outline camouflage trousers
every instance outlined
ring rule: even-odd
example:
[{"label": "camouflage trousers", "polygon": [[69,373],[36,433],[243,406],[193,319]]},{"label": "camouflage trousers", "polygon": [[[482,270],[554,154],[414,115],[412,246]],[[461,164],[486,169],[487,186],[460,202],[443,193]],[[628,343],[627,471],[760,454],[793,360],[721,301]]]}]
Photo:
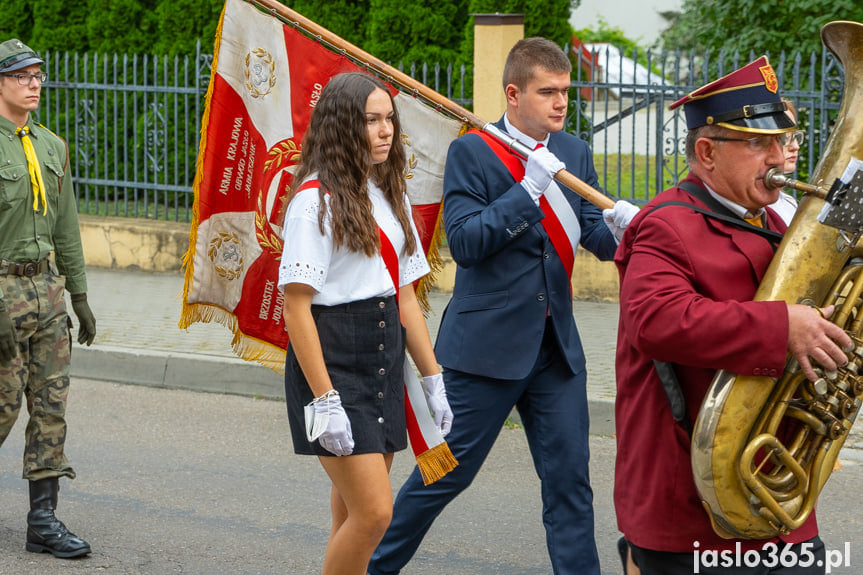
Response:
[{"label": "camouflage trousers", "polygon": [[75,473],[64,454],[67,427],[65,414],[69,385],[69,366],[71,358],[71,335],[64,296],[65,278],[59,275],[52,261],[49,270],[31,278],[15,276],[0,276],[0,284],[17,337],[20,352],[8,367],[0,366],[0,447],[5,441],[17,419],[22,406],[22,398],[26,398],[29,419],[25,432],[25,446],[23,460],[23,478],[31,481],[60,476],[75,477]]}]

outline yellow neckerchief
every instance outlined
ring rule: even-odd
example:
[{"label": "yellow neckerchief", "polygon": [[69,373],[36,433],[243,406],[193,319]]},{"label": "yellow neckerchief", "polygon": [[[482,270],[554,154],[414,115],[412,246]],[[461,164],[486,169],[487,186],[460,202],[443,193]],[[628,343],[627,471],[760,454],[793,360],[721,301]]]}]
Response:
[{"label": "yellow neckerchief", "polygon": [[744,220],[752,225],[759,227],[763,227],[762,217],[760,215],[752,218],[744,218]]},{"label": "yellow neckerchief", "polygon": [[33,194],[34,198],[33,203],[33,207],[34,211],[38,211],[39,198],[41,198],[43,209],[43,215],[47,215],[47,203],[44,183],[42,177],[39,161],[29,135],[30,129],[28,126],[16,128],[15,134],[21,137],[22,143],[27,160]]}]

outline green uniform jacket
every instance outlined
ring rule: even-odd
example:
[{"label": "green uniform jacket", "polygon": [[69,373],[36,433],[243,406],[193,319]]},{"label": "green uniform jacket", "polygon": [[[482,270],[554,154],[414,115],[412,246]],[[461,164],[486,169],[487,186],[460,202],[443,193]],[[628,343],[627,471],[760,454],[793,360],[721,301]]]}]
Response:
[{"label": "green uniform jacket", "polygon": [[59,272],[66,277],[66,287],[70,293],[83,293],[87,291],[85,266],[77,213],[77,203],[68,169],[67,147],[64,141],[51,131],[29,119],[30,138],[40,162],[48,207],[45,215],[40,200],[37,212],[33,208],[33,196],[27,162],[21,138],[15,134],[17,125],[0,115],[0,258],[19,263],[37,262],[48,257],[50,252],[54,252]]}]

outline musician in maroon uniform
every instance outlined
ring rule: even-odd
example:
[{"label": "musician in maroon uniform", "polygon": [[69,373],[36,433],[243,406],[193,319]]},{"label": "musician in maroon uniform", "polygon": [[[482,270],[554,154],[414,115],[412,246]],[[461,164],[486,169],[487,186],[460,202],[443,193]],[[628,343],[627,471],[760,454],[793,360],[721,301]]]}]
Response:
[{"label": "musician in maroon uniform", "polygon": [[[772,541],[722,539],[714,532],[695,485],[691,463],[689,431],[716,370],[723,369],[736,374],[777,377],[783,373],[788,352],[797,360],[806,376],[814,380],[812,359],[828,370],[848,362],[844,351],[852,342],[842,329],[823,318],[831,315],[833,306],[819,310],[804,305],[752,300],[786,225],[769,206],[777,200],[779,190],[764,186],[766,171],[784,166],[783,146],[796,128],[776,90],[776,77],[765,56],[686,96],[671,107],[683,106],[687,122],[686,152],[691,172],[680,184],[657,195],[629,224],[615,258],[620,274],[620,317],[616,364],[617,387],[616,424],[618,446],[614,502],[619,524],[642,575],[693,573],[776,573],[806,575],[824,572],[824,549],[813,513],[801,527]],[[759,566],[711,567],[697,562],[710,550],[734,550],[737,544],[760,553]],[[685,416],[676,422],[658,371],[664,365],[675,372],[685,403]],[[774,561],[786,548],[795,554],[795,561]]]}]

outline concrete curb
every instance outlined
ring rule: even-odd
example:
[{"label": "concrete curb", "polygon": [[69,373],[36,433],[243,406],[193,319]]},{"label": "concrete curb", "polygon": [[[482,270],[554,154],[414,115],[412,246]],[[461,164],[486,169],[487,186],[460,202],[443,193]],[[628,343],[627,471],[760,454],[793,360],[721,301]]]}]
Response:
[{"label": "concrete curb", "polygon": [[262,366],[236,358],[222,357],[183,353],[148,352],[114,347],[95,345],[89,348],[74,347],[71,368],[71,376],[96,380],[113,381],[160,388],[179,389],[277,399],[284,399],[284,384],[282,376]]},{"label": "concrete curb", "polygon": [[[175,389],[266,398],[277,400],[284,400],[284,382],[282,376],[265,367],[237,358],[181,353],[149,352],[117,347],[94,345],[90,347],[75,346],[70,370],[72,377],[104,381],[122,381],[126,383],[157,388]],[[610,435],[614,433],[614,402],[606,399],[589,399],[590,433],[594,435]],[[517,411],[513,410],[510,421],[515,424],[522,425]]]}]

